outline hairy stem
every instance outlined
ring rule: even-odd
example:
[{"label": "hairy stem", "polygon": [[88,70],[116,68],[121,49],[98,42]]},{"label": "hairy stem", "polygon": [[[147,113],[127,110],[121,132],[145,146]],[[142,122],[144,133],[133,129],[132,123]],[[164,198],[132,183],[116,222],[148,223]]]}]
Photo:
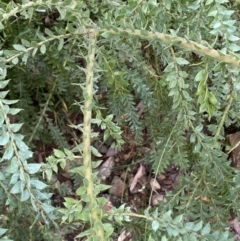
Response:
[{"label": "hairy stem", "polygon": [[93,97],[93,75],[94,67],[93,69],[95,55],[96,33],[94,31],[89,34],[89,50],[87,60],[86,83],[85,103],[84,110],[84,116],[83,139],[83,153],[84,161],[85,177],[87,181],[87,192],[89,196],[90,200],[90,204],[92,223],[95,227],[94,229],[99,241],[104,241],[104,233],[103,226],[101,222],[100,214],[100,210],[94,193],[94,186],[92,173],[91,158],[91,119],[92,115]]},{"label": "hairy stem", "polygon": [[[232,55],[228,54],[224,54],[219,51],[195,42],[190,40],[185,39],[181,37],[178,37],[162,33],[143,30],[136,30],[117,28],[112,29],[99,29],[98,31],[103,33],[105,32],[109,32],[115,35],[127,35],[125,34],[131,35],[138,36],[143,39],[151,40],[156,39],[165,43],[170,44],[176,45],[187,50],[191,51],[203,56],[207,56],[217,61],[229,64],[235,67],[240,67],[240,58],[233,54]],[[21,56],[25,53],[33,50],[38,47],[39,47],[48,42],[54,41],[54,40],[63,38],[67,38],[72,36],[83,35],[93,32],[98,30],[91,28],[86,30],[73,33],[70,33],[61,35],[57,35],[43,41],[39,42],[36,46],[32,47],[26,48],[26,50],[20,52],[11,57],[6,59],[4,62],[5,63],[11,62],[14,59]]]},{"label": "hairy stem", "polygon": [[210,57],[218,61],[218,62],[222,62],[227,63],[235,67],[240,67],[240,59],[236,56],[231,55],[227,54],[224,54],[219,51],[195,42],[181,37],[178,37],[162,33],[143,30],[135,30],[119,28],[115,28],[113,29],[102,29],[101,32],[109,32],[113,34],[123,35],[124,33],[126,34],[138,36],[143,39],[157,39],[165,43],[169,44],[173,44],[190,51],[197,53],[197,54]]}]

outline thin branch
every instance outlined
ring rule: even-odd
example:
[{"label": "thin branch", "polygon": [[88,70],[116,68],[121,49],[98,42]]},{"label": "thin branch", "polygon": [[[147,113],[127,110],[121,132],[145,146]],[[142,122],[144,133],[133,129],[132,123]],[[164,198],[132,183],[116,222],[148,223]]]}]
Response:
[{"label": "thin branch", "polygon": [[233,101],[233,97],[231,96],[230,95],[230,99],[224,111],[222,118],[221,117],[221,122],[219,123],[217,131],[214,137],[214,143],[216,143],[220,134],[222,128],[225,122],[226,118],[231,106]]}]

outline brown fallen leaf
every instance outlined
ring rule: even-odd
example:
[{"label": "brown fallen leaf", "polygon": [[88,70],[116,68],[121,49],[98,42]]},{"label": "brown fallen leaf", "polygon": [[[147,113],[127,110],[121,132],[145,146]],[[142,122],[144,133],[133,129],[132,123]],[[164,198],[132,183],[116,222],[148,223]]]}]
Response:
[{"label": "brown fallen leaf", "polygon": [[233,224],[233,230],[235,234],[234,238],[236,239],[234,240],[240,240],[240,225],[238,219],[239,218],[235,218],[229,222],[232,224]]},{"label": "brown fallen leaf", "polygon": [[136,107],[138,110],[137,114],[139,115],[137,116],[141,116],[144,110],[144,105],[142,101],[140,101]]},{"label": "brown fallen leaf", "polygon": [[234,230],[237,234],[237,237],[240,236],[240,226],[239,222],[237,218],[234,218],[233,222],[233,226]]},{"label": "brown fallen leaf", "polygon": [[152,200],[150,201],[152,201],[152,205],[154,206],[158,206],[159,204],[159,202],[167,202],[167,201],[164,196],[165,195],[159,194],[155,194],[152,196]]},{"label": "brown fallen leaf", "polygon": [[107,212],[112,211],[110,210],[114,207],[111,201],[109,199],[106,204],[102,207],[103,211]]},{"label": "brown fallen leaf", "polygon": [[150,183],[151,188],[155,191],[162,189],[161,188],[160,184],[158,182],[155,178],[151,178]]},{"label": "brown fallen leaf", "polygon": [[130,187],[130,191],[132,191],[137,184],[139,179],[144,175],[144,168],[141,164],[135,176],[134,177]]},{"label": "brown fallen leaf", "polygon": [[129,237],[130,239],[132,235],[131,232],[127,232],[126,230],[123,230],[118,238],[118,240],[116,241],[125,241],[126,239],[129,240]]}]

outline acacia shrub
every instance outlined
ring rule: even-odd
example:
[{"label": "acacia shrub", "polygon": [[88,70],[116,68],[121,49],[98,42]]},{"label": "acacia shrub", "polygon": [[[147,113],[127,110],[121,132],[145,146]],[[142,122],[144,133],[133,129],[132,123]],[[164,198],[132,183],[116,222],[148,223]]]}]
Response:
[{"label": "acacia shrub", "polygon": [[[2,206],[7,203],[12,213],[20,203],[19,212],[11,220],[21,215],[26,209],[31,210],[29,220],[34,224],[43,218],[47,224],[49,220],[64,223],[68,229],[79,227],[86,222],[89,229],[77,236],[81,237],[85,235],[91,240],[106,240],[113,232],[114,228],[124,224],[129,220],[134,224],[141,220],[138,231],[135,225],[127,224],[137,233],[143,231],[143,240],[177,240],[179,234],[183,240],[214,239],[230,240],[229,234],[223,230],[228,225],[227,218],[230,208],[238,215],[238,183],[239,173],[231,167],[226,154],[223,150],[225,137],[224,129],[231,125],[239,126],[239,99],[238,57],[239,45],[238,18],[235,4],[226,0],[190,1],[112,1],[40,1],[31,1],[2,3],[0,27],[2,31],[1,54],[1,100],[2,106],[0,143],[3,147],[2,164],[4,172],[1,178]],[[122,143],[120,126],[129,125],[134,134],[136,143],[140,145],[145,144],[142,136],[143,130],[147,130],[150,152],[146,154],[146,160],[151,163],[155,174],[161,173],[172,162],[181,169],[180,182],[173,192],[167,194],[167,202],[161,204],[158,208],[141,210],[142,214],[135,215],[126,208],[113,209],[110,215],[102,215],[101,208],[106,200],[95,195],[107,187],[98,183],[97,176],[92,174],[90,151],[95,155],[100,155],[96,150],[90,147],[90,137],[96,138],[96,133],[91,133],[90,123],[100,125],[104,130],[104,141],[110,136],[114,137],[116,146],[120,147]],[[38,191],[46,188],[44,182],[36,179],[42,171],[50,180],[53,171],[57,171],[59,163],[63,168],[68,160],[74,160],[65,131],[66,122],[84,134],[76,140],[76,148],[84,157],[84,166],[72,170],[75,174],[83,176],[83,185],[77,191],[78,198],[65,198],[65,209],[60,209],[61,215],[50,205],[50,193]],[[46,165],[33,163],[32,154],[22,140],[24,136],[29,146],[40,141],[44,147],[54,141],[54,145],[60,149],[47,159]],[[10,123],[7,114],[17,115],[17,121],[26,123],[21,129],[21,134],[16,134],[20,129],[21,125]],[[82,123],[68,123],[75,112],[83,118]],[[144,107],[143,119],[137,113],[136,106],[142,100]],[[217,232],[210,234],[211,228],[209,222]],[[40,215],[34,219],[34,211]],[[33,239],[31,230],[27,235]],[[8,228],[11,236],[11,228],[4,224]],[[13,103],[16,108],[9,108]]]}]

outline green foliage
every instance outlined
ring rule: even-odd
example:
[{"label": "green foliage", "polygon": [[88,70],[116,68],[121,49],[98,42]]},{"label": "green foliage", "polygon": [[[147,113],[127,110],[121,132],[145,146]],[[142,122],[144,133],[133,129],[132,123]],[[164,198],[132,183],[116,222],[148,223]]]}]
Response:
[{"label": "green foliage", "polygon": [[[5,68],[1,68],[0,103],[0,121],[1,125],[0,134],[0,144],[2,147],[1,158],[0,160],[1,164],[0,187],[2,211],[1,213],[2,217],[6,217],[7,220],[12,220],[11,224],[14,228],[14,217],[16,221],[21,218],[25,209],[26,209],[32,212],[25,213],[26,217],[29,215],[29,219],[27,220],[33,228],[35,222],[39,222],[40,218],[49,223],[48,219],[54,221],[55,217],[53,213],[55,209],[48,200],[52,195],[43,191],[48,186],[37,178],[37,174],[42,164],[34,163],[28,163],[28,159],[32,158],[32,153],[24,142],[23,140],[24,136],[18,133],[23,124],[12,123],[12,125],[9,120],[8,115],[16,115],[22,110],[11,106],[19,101],[17,100],[11,100],[7,99],[8,91],[4,91],[10,80],[4,80],[7,72]],[[31,235],[31,232],[25,232],[25,234]],[[37,218],[34,214],[34,212],[38,213]],[[5,229],[1,229],[3,234]],[[7,209],[3,207],[7,205]]]},{"label": "green foliage", "polygon": [[[1,148],[0,197],[1,214],[9,221],[0,223],[0,236],[8,235],[11,239],[24,240],[53,239],[57,224],[66,225],[67,230],[85,228],[77,236],[92,240],[103,240],[95,234],[103,229],[105,241],[117,236],[119,226],[126,225],[133,233],[133,240],[139,239],[138,232],[143,240],[232,240],[230,233],[226,231],[228,213],[231,208],[239,217],[239,173],[232,168],[224,151],[226,138],[225,129],[231,126],[239,127],[240,114],[239,101],[239,53],[240,49],[239,12],[235,2],[226,0],[188,1],[166,0],[130,1],[74,1],[28,0],[0,2],[0,27],[1,31],[0,46],[0,144]],[[100,162],[91,162],[91,155],[97,158],[102,156],[90,143],[90,138],[99,139],[98,133],[91,132],[91,124],[104,130],[103,143],[110,137],[114,139],[112,146],[120,149],[123,143],[122,128],[128,125],[134,136],[134,141],[140,145],[147,145],[151,148],[144,159],[151,164],[155,175],[162,172],[172,163],[180,168],[180,182],[167,196],[167,201],[156,208],[142,210],[143,214],[135,215],[123,206],[108,213],[101,211],[107,200],[98,195],[108,187],[99,182],[95,169]],[[50,182],[54,172],[58,174],[59,166],[63,169],[78,157],[83,157],[83,162],[70,168],[71,175],[79,186],[74,197],[65,197],[64,208],[57,210],[51,206],[50,198],[52,194],[47,191],[47,185],[40,177],[40,172]],[[55,148],[53,155],[48,157],[45,164],[33,162],[33,154],[28,147],[40,147],[44,150]],[[137,107],[138,102],[143,103],[143,112],[139,115]],[[26,223],[15,222],[24,214]],[[32,237],[36,230],[40,230],[39,237]],[[35,224],[45,222],[40,228]],[[76,148],[68,150],[73,143]],[[142,135],[147,132],[147,141]]]}]

